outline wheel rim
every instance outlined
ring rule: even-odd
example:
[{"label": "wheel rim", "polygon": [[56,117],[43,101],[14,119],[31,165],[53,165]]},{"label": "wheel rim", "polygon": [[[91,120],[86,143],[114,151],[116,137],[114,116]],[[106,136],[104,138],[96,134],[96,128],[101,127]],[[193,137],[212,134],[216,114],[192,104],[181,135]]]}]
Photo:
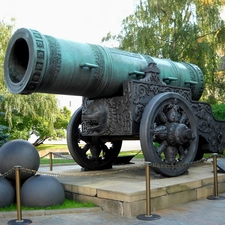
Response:
[{"label": "wheel rim", "polygon": [[[143,153],[146,161],[148,161],[162,165],[162,167],[153,167],[154,171],[165,176],[177,176],[182,174],[187,170],[189,166],[181,166],[181,164],[187,164],[193,161],[197,152],[198,144],[198,131],[195,117],[193,114],[188,102],[180,95],[176,93],[163,93],[153,97],[146,107],[142,116],[140,128],[140,140]],[[165,168],[165,165],[180,165],[176,167]]]},{"label": "wheel rim", "polygon": [[80,107],[72,116],[68,126],[67,133],[67,142],[70,153],[73,158],[80,166],[90,170],[100,170],[104,169],[111,168],[112,164],[116,159],[121,149],[122,141],[103,142],[99,137],[83,137],[81,133],[81,122],[82,108]]}]

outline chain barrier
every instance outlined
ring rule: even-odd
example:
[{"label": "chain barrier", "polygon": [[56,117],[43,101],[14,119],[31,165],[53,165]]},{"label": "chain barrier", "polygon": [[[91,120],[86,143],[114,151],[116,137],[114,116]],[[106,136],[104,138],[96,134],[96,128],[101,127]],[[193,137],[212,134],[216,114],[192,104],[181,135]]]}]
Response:
[{"label": "chain barrier", "polygon": [[44,155],[45,156],[40,157],[40,159],[44,158],[50,154],[50,152]]},{"label": "chain barrier", "polygon": [[13,168],[8,171],[2,174],[0,174],[0,179],[2,177],[6,177],[11,174],[14,173],[15,169]]},{"label": "chain barrier", "polygon": [[220,156],[218,153],[217,158],[225,158],[225,156],[221,155]]},{"label": "chain barrier", "polygon": [[201,160],[195,161],[188,163],[184,164],[180,163],[176,164],[163,164],[148,162],[147,161],[144,163],[149,164],[150,167],[159,168],[175,169],[181,167],[185,167],[200,163],[204,162],[210,159],[211,158],[213,158],[213,156],[208,156],[210,157],[202,158]]},{"label": "chain barrier", "polygon": [[49,162],[50,167],[50,171],[54,170],[53,169],[53,155],[55,157],[56,156],[58,158],[62,158],[68,160],[72,160],[73,159],[70,155],[70,157],[63,156],[63,155],[59,153],[50,152],[44,155],[45,156],[40,157],[40,159],[45,157],[49,155],[50,164]]},{"label": "chain barrier", "polygon": [[[134,166],[131,168],[129,167],[120,169],[113,171],[112,170],[110,171],[108,170],[105,172],[98,173],[97,171],[89,171],[88,173],[74,174],[64,174],[60,173],[44,172],[34,170],[22,167],[21,166],[21,171],[28,173],[39,175],[47,175],[57,177],[69,177],[88,176],[97,176],[111,174],[115,174],[128,171],[133,171],[135,170],[144,168],[147,163],[150,167],[161,168],[166,168],[175,169],[179,167],[185,167],[193,165],[207,161],[213,158],[213,156],[209,156],[200,160],[191,162],[186,164],[177,164],[175,165],[161,164],[149,162],[145,162],[145,163],[140,165]],[[12,173],[14,172],[14,168],[11,169],[3,174],[0,174],[0,178],[2,177],[6,177]],[[60,156],[69,160],[70,158],[60,155],[62,154],[56,153],[52,153],[55,154],[53,155]],[[224,156],[220,155],[218,155],[218,157],[223,158],[225,158]],[[44,156],[40,157],[42,158],[45,157],[51,153],[49,153]],[[92,172],[94,173],[89,173]]]},{"label": "chain barrier", "polygon": [[[210,157],[202,158],[201,160],[195,161],[188,163],[184,164],[180,163],[176,164],[164,164],[154,163],[146,161],[145,163],[149,164],[150,167],[159,168],[175,169],[181,167],[185,167],[189,166],[189,167],[195,164],[201,163],[207,161],[212,158],[214,157],[212,156],[208,156]],[[70,156],[65,156],[59,153],[50,152],[40,158],[43,158],[51,154],[59,158],[65,159],[68,160],[72,160],[74,159]],[[225,156],[221,155],[218,155],[218,157],[223,158],[225,158]],[[137,155],[139,153],[138,151]]]},{"label": "chain barrier", "polygon": [[[110,171],[98,173],[97,171],[90,171],[89,173],[73,174],[68,174],[56,173],[46,172],[38,171],[21,167],[21,171],[33,174],[40,175],[47,175],[57,177],[81,177],[85,176],[88,177],[97,176],[101,176],[111,174],[115,174],[120,173],[126,171],[134,171],[138,169],[144,168],[144,165],[140,165],[130,168],[125,168],[114,171]],[[90,173],[91,172],[93,173]]]},{"label": "chain barrier", "polygon": [[52,152],[53,155],[59,157],[57,158],[62,158],[68,160],[72,160],[74,159],[70,156],[65,156],[59,153],[56,153]]},{"label": "chain barrier", "polygon": [[54,154],[52,155],[59,157],[57,158],[61,158],[69,160],[73,160],[74,159],[70,156],[65,156],[59,153],[50,152],[46,154],[45,155],[40,157],[40,159],[44,158],[51,154]]},{"label": "chain barrier", "polygon": [[[65,174],[59,173],[45,172],[34,170],[27,168],[21,167],[20,170],[22,172],[29,173],[35,175],[47,175],[55,177],[80,177],[87,176],[85,177],[100,176],[110,174],[115,174],[120,173],[126,171],[134,171],[138,169],[144,168],[144,165],[140,165],[130,168],[125,168],[114,171],[110,171],[98,173],[97,171],[89,171],[94,173],[90,173],[72,174]],[[5,173],[4,174],[0,174],[0,178],[3,177],[7,177],[9,174],[14,173],[15,169],[13,168],[11,169]]]}]

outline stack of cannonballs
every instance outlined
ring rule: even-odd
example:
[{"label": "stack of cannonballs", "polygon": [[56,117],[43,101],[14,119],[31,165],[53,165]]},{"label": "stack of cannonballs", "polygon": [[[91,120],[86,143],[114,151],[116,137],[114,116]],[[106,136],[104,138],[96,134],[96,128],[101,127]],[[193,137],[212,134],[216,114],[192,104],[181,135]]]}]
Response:
[{"label": "stack of cannonballs", "polygon": [[[15,140],[5,143],[0,149],[0,175],[5,174],[4,176],[0,176],[0,207],[5,207],[9,206],[14,203],[16,194],[15,193],[15,171],[8,174],[6,173],[16,166],[21,166],[20,172],[21,184],[21,204],[25,206],[32,207],[46,207],[55,205],[59,205],[63,203],[65,198],[65,192],[63,187],[61,183],[55,178],[51,176],[41,175],[35,175],[34,171],[38,171],[40,163],[40,158],[38,153],[36,149],[32,144],[27,141],[21,140]],[[22,169],[25,168],[26,170]]]}]

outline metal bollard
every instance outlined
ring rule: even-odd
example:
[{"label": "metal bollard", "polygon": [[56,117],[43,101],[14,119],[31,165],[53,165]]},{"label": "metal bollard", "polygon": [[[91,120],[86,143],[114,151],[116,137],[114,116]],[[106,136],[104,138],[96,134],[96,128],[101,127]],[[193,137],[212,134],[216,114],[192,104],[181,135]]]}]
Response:
[{"label": "metal bollard", "polygon": [[160,219],[161,217],[159,215],[155,214],[151,214],[151,200],[150,183],[150,164],[152,163],[146,162],[146,214],[142,214],[137,216],[137,219],[148,221]]},{"label": "metal bollard", "polygon": [[53,153],[51,152],[49,152],[50,156],[50,171],[54,170],[53,169],[53,161],[52,156],[53,158]]},{"label": "metal bollard", "polygon": [[32,221],[28,219],[22,219],[21,202],[21,195],[20,188],[21,190],[20,177],[20,172],[21,166],[14,166],[15,171],[16,185],[16,192],[17,208],[17,219],[9,221],[8,224],[11,225],[24,225],[32,223]]},{"label": "metal bollard", "polygon": [[218,195],[218,182],[217,167],[217,155],[218,155],[217,153],[213,153],[213,163],[214,179],[214,195],[207,197],[207,199],[212,200],[221,200],[225,199],[225,197],[221,196]]}]

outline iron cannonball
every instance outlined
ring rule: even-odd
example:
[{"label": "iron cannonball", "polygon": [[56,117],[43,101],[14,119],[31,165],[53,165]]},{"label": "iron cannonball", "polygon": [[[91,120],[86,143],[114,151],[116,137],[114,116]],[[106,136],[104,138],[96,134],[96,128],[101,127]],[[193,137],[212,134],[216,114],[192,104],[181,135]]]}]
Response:
[{"label": "iron cannonball", "polygon": [[21,201],[22,205],[29,207],[45,207],[57,205],[61,205],[64,202],[65,198],[65,192],[63,187],[61,183],[55,178],[51,176],[41,175],[35,175],[26,180],[22,186],[21,191]]},{"label": "iron cannonball", "polygon": [[[23,140],[15,140],[5,143],[0,149],[0,173],[4,174],[6,172],[13,168],[15,166],[20,166],[28,169],[37,171],[39,167],[40,163],[40,157],[37,150],[36,149],[32,144],[27,141]],[[21,179],[26,179],[34,175],[32,172],[29,172],[21,171],[20,174]],[[15,172],[9,174],[6,178],[14,180],[15,178]]]},{"label": "iron cannonball", "polygon": [[11,205],[14,201],[15,195],[15,191],[13,186],[12,185],[6,178],[2,177],[0,179],[0,207],[7,207]]}]

